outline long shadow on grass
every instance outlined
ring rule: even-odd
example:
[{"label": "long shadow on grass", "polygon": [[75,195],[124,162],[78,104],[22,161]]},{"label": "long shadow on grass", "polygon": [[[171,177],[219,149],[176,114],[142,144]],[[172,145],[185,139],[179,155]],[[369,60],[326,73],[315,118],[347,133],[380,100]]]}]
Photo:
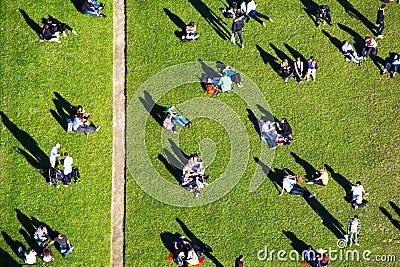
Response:
[{"label": "long shadow on grass", "polygon": [[222,39],[225,40],[229,39],[230,35],[230,34],[229,30],[225,27],[226,23],[221,20],[203,1],[199,0],[188,0],[189,2],[199,13]]},{"label": "long shadow on grass", "polygon": [[26,132],[20,129],[12,122],[9,119],[4,113],[0,111],[0,115],[3,123],[6,127],[14,136],[29,153],[19,148],[16,150],[21,153],[32,166],[39,171],[43,177],[47,180],[48,176],[48,172],[49,166],[48,156],[40,149],[36,141]]},{"label": "long shadow on grass", "polygon": [[168,139],[169,142],[171,146],[172,151],[174,152],[181,164],[182,165],[187,162],[189,155],[188,155],[180,148],[178,146],[172,139]]},{"label": "long shadow on grass", "polygon": [[273,56],[269,53],[264,50],[258,45],[256,45],[256,47],[259,51],[260,55],[263,60],[264,63],[271,66],[273,70],[274,70],[277,74],[280,67],[279,63],[277,61],[278,59]]},{"label": "long shadow on grass", "polygon": [[302,62],[306,62],[306,58],[297,50],[296,50],[292,47],[289,45],[285,43],[284,44],[284,45],[288,50],[292,56],[292,57],[296,60],[299,56]]},{"label": "long shadow on grass", "polygon": [[[15,240],[12,239],[6,232],[2,231],[2,235],[5,241],[17,257],[18,256],[19,256],[18,252],[18,248],[21,247],[25,247],[22,242]],[[1,266],[3,266],[2,264]]]},{"label": "long shadow on grass", "polygon": [[21,264],[20,264],[16,261],[14,259],[8,252],[1,248],[0,249],[0,266],[14,267],[18,267],[23,265]]},{"label": "long shadow on grass", "polygon": [[330,172],[332,178],[343,188],[345,192],[345,196],[344,199],[349,203],[351,203],[352,196],[351,193],[351,189],[352,185],[350,181],[346,179],[343,175],[340,174],[335,172],[332,167],[326,164],[324,165],[327,171]]},{"label": "long shadow on grass", "polygon": [[[158,157],[159,160],[163,163],[165,167],[178,182],[180,182],[180,178],[182,175],[182,170],[181,170],[176,166],[175,166],[168,161],[163,155],[159,154]],[[170,152],[164,149],[164,152],[167,156],[167,158],[174,157]]]},{"label": "long shadow on grass", "polygon": [[162,232],[160,235],[160,237],[164,245],[171,253],[174,252],[173,241],[177,240],[181,235],[182,234],[177,233],[173,234],[169,232]]},{"label": "long shadow on grass", "polygon": [[317,3],[316,3],[312,0],[300,0],[301,2],[304,6],[305,7],[304,10],[306,13],[315,24],[316,24],[316,20],[315,16],[319,7]]},{"label": "long shadow on grass", "polygon": [[398,220],[394,219],[393,218],[393,217],[385,208],[381,207],[379,208],[382,213],[386,216],[393,225],[394,226],[399,230],[400,230],[400,222]]},{"label": "long shadow on grass", "polygon": [[330,35],[327,31],[323,30],[322,29],[322,33],[329,38],[330,42],[341,52],[342,52],[341,48],[342,46],[342,42],[338,39],[337,38]]},{"label": "long shadow on grass", "polygon": [[314,211],[322,220],[322,224],[328,228],[336,237],[337,239],[342,238],[345,233],[343,229],[343,225],[333,216],[332,216],[326,208],[314,197],[315,198],[306,198],[308,197],[304,198],[306,201]]},{"label": "long shadow on grass", "polygon": [[295,162],[302,166],[304,169],[306,173],[305,177],[309,180],[313,179],[315,175],[317,172],[316,168],[315,168],[309,163],[305,160],[301,158],[296,154],[294,152],[290,152],[291,156],[295,159]]},{"label": "long shadow on grass", "polygon": [[263,107],[260,105],[258,104],[256,105],[260,112],[263,114],[261,118],[262,121],[267,121],[267,120],[276,122],[279,120],[274,116],[267,110]]},{"label": "long shadow on grass", "polygon": [[193,242],[207,249],[208,251],[203,254],[212,261],[216,266],[217,267],[223,267],[223,265],[210,253],[213,252],[212,248],[203,242],[194,235],[192,231],[190,231],[188,227],[178,218],[176,218],[176,221],[179,223],[187,238]]},{"label": "long shadow on grass", "polygon": [[250,121],[251,122],[252,122],[254,129],[257,133],[258,134],[260,134],[259,123],[259,122],[252,110],[248,108],[246,108],[246,110],[248,113],[248,115],[247,116]]},{"label": "long shadow on grass", "polygon": [[70,0],[74,6],[77,11],[81,12],[81,9],[82,3],[84,1],[80,0]]},{"label": "long shadow on grass", "polygon": [[[207,65],[205,62],[200,59],[198,59],[199,64],[200,63],[203,70],[206,75],[210,76],[210,75],[215,77],[220,76],[221,76],[220,73],[219,73],[212,68],[212,67]],[[218,64],[217,65],[218,67]]]},{"label": "long shadow on grass", "polygon": [[58,122],[62,128],[63,128],[66,132],[67,128],[66,120],[73,117],[75,109],[75,107],[73,106],[64,98],[58,93],[54,92],[56,99],[53,99],[53,102],[56,108],[56,112],[55,110],[49,110],[52,115]]},{"label": "long shadow on grass", "polygon": [[304,250],[307,250],[308,246],[305,242],[297,238],[297,237],[293,232],[289,231],[287,231],[283,230],[283,234],[291,241],[291,245],[295,251],[296,250],[300,255],[302,254]]},{"label": "long shadow on grass", "polygon": [[[338,2],[342,5],[346,12],[347,14],[348,12],[349,16],[353,17],[359,20],[374,34],[375,34],[374,27],[375,27],[372,22],[367,19],[363,14],[353,7],[353,5],[347,0],[338,0]],[[303,0],[305,1],[307,0]]]},{"label": "long shadow on grass", "polygon": [[269,167],[257,157],[254,157],[254,161],[261,167],[265,175],[267,175],[267,176],[274,185],[278,192],[282,191],[281,190],[281,186],[283,178],[286,174],[287,173],[283,170],[275,168],[273,172],[270,168],[271,167]]},{"label": "long shadow on grass", "polygon": [[176,14],[172,13],[169,9],[165,8],[163,8],[164,11],[171,21],[175,23],[175,24],[180,30],[181,31],[176,30],[175,32],[174,30],[175,37],[176,35],[179,39],[185,31],[186,27],[186,26],[185,22],[181,19]]},{"label": "long shadow on grass", "polygon": [[174,152],[176,156],[176,158],[173,154],[173,153],[166,149],[163,149],[164,153],[166,156],[168,163],[176,168],[180,170],[184,169],[183,168],[184,163],[182,163],[187,161],[185,160],[181,160],[178,155]]},{"label": "long shadow on grass", "polygon": [[31,19],[27,13],[22,9],[19,9],[19,10],[23,17],[26,22],[37,35],[38,35],[40,39],[42,35],[42,29],[35,21]]},{"label": "long shadow on grass", "polygon": [[390,201],[389,202],[390,205],[397,214],[399,217],[400,215],[400,209],[394,202]]},{"label": "long shadow on grass", "polygon": [[139,99],[143,105],[150,114],[159,125],[161,126],[163,125],[163,121],[165,117],[165,113],[166,107],[163,107],[155,103],[152,97],[149,92],[145,91],[144,92],[144,98],[140,97]]},{"label": "long shadow on grass", "polygon": [[288,59],[291,65],[292,63],[292,61],[288,55],[284,52],[276,47],[274,44],[270,43],[269,44],[271,47],[275,52],[275,53],[280,59],[282,62],[284,59]]}]

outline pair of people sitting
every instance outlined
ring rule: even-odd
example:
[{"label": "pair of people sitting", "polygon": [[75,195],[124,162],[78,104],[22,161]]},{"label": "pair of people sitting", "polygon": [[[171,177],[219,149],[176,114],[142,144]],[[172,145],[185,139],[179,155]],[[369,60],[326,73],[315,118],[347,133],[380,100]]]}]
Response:
[{"label": "pair of people sitting", "polygon": [[293,139],[292,135],[292,131],[291,127],[286,118],[282,118],[282,120],[278,122],[273,122],[268,120],[263,123],[259,124],[261,131],[261,139],[266,142],[271,149],[276,148],[276,146],[283,144],[284,145],[289,145]]},{"label": "pair of people sitting", "polygon": [[362,65],[362,63],[360,61],[360,57],[354,50],[351,44],[349,44],[347,40],[344,40],[342,43],[342,48],[341,48],[345,58],[348,61],[352,61],[356,63],[357,65],[361,67]]},{"label": "pair of people sitting", "polygon": [[43,27],[42,30],[42,35],[40,41],[42,42],[45,40],[51,41],[59,43],[62,42],[59,40],[60,34],[61,32],[65,38],[66,36],[67,38],[66,31],[67,30],[71,31],[74,35],[77,35],[76,31],[71,28],[68,24],[64,23],[63,23],[49,15],[48,18],[42,18]]},{"label": "pair of people sitting", "polygon": [[381,75],[385,75],[387,71],[388,72],[391,73],[391,69],[393,71],[391,75],[391,79],[394,79],[396,75],[398,72],[400,66],[400,62],[399,55],[397,54],[395,54],[392,60],[387,61],[383,70],[381,73]]},{"label": "pair of people sitting", "polygon": [[190,128],[192,126],[193,122],[190,121],[186,118],[180,115],[175,111],[176,109],[174,105],[173,105],[169,107],[168,107],[165,112],[165,117],[163,123],[163,128],[172,132],[176,133],[176,124],[177,124],[183,128],[184,127]]},{"label": "pair of people sitting", "polygon": [[186,26],[185,31],[182,35],[181,40],[183,42],[190,41],[198,39],[200,35],[196,32],[196,30],[197,28],[195,23],[193,22],[191,22]]},{"label": "pair of people sitting", "polygon": [[198,197],[201,189],[209,185],[205,181],[209,179],[209,175],[205,175],[205,169],[203,161],[199,158],[197,153],[196,153],[188,157],[188,162],[184,165],[182,170],[183,174],[180,180],[180,185],[187,190],[194,193],[195,197]]},{"label": "pair of people sitting", "polygon": [[73,131],[78,132],[95,132],[99,130],[101,126],[96,127],[88,124],[87,122],[90,117],[91,119],[91,115],[86,113],[81,105],[79,105],[76,110],[75,114],[72,119],[72,123],[73,123],[72,127]]},{"label": "pair of people sitting", "polygon": [[173,261],[179,266],[186,266],[190,265],[195,266],[203,263],[206,258],[202,255],[207,252],[212,252],[212,249],[202,244],[198,244],[190,241],[183,236],[180,236],[178,239],[173,241],[170,249],[172,256]]},{"label": "pair of people sitting", "polygon": [[98,4],[97,0],[83,0],[81,7],[81,13],[86,14],[92,15],[93,16],[106,17],[106,15],[101,13],[102,10],[104,10],[105,6],[103,3]]}]

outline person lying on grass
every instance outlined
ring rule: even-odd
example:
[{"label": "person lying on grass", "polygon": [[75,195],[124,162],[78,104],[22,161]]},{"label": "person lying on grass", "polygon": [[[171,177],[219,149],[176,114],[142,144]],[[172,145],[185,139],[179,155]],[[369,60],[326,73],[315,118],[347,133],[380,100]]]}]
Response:
[{"label": "person lying on grass", "polygon": [[190,128],[193,123],[186,118],[180,115],[176,112],[175,111],[175,105],[174,107],[173,105],[168,108],[167,108],[165,112],[166,114],[170,114],[172,122],[175,124],[177,124],[182,127],[185,127]]}]

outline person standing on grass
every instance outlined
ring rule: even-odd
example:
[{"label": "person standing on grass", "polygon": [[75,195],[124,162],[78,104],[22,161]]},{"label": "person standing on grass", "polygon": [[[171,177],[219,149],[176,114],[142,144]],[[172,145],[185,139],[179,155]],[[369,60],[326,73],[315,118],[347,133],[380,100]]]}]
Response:
[{"label": "person standing on grass", "polygon": [[74,247],[70,242],[67,236],[63,235],[62,233],[58,233],[58,235],[47,245],[49,246],[53,244],[53,243],[57,243],[59,251],[64,258],[71,253],[74,249]]},{"label": "person standing on grass", "polygon": [[324,22],[326,20],[330,26],[333,26],[330,14],[330,7],[327,5],[320,5],[317,11],[316,18],[316,24],[318,28],[320,25],[319,19],[321,18]]},{"label": "person standing on grass", "polygon": [[244,267],[243,262],[244,257],[245,256],[241,255],[237,258],[236,257],[235,263],[235,267]]},{"label": "person standing on grass", "polygon": [[49,238],[49,234],[46,225],[40,225],[36,230],[34,234],[34,240],[38,243],[39,247],[43,247],[43,246],[45,243]]},{"label": "person standing on grass", "polygon": [[60,144],[58,143],[53,147],[52,148],[50,152],[50,158],[49,156],[50,165],[52,168],[56,168],[58,164],[58,158],[61,154],[58,151],[59,147],[60,149]]},{"label": "person standing on grass", "polygon": [[273,20],[267,16],[260,13],[256,11],[256,3],[252,0],[245,0],[241,5],[241,11],[245,13],[248,17],[252,18],[258,22],[264,26],[262,27],[266,27],[266,24],[259,18],[263,18],[270,21],[271,22],[273,22]]},{"label": "person standing on grass", "polygon": [[359,234],[360,236],[361,224],[361,223],[356,214],[353,218],[351,218],[348,224],[347,229],[349,236],[349,243],[350,247],[353,243],[353,239],[355,245],[359,246],[358,239]]},{"label": "person standing on grass", "polygon": [[19,247],[18,250],[18,254],[21,255],[22,259],[23,259],[25,264],[29,265],[33,265],[36,264],[36,258],[37,252],[32,248],[30,248],[27,250],[26,251],[24,247]]},{"label": "person standing on grass", "polygon": [[294,63],[294,76],[297,82],[300,83],[302,82],[303,75],[304,63],[302,62],[300,57],[298,57]]},{"label": "person standing on grass", "polygon": [[386,8],[386,4],[382,4],[381,7],[378,8],[376,24],[377,28],[378,26],[377,34],[377,38],[380,39],[384,38],[383,34],[384,26],[384,12]]},{"label": "person standing on grass", "polygon": [[232,35],[230,40],[232,44],[235,44],[235,35],[237,34],[239,38],[240,42],[241,48],[244,48],[244,45],[242,33],[244,26],[244,20],[245,16],[240,13],[236,13],[235,16],[235,18],[232,23]]},{"label": "person standing on grass", "polygon": [[65,159],[64,157],[63,163],[64,171],[63,169],[64,179],[63,186],[68,186],[72,178],[72,170],[73,158],[69,156],[69,155],[66,151],[64,154]]},{"label": "person standing on grass", "polygon": [[307,83],[309,80],[310,75],[311,77],[313,82],[317,81],[316,80],[316,71],[318,68],[317,61],[314,57],[310,57],[310,58],[307,62],[307,71],[305,77]]}]

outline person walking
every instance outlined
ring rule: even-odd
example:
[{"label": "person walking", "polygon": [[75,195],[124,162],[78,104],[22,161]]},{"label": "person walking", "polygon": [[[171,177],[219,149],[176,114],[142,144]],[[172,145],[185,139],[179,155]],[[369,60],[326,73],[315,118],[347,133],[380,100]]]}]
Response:
[{"label": "person walking", "polygon": [[242,35],[243,30],[244,26],[244,20],[245,16],[240,13],[236,13],[235,16],[235,18],[232,23],[232,35],[230,40],[232,44],[235,44],[235,35],[237,34],[239,38],[240,42],[241,48],[244,48],[243,36]]},{"label": "person walking", "polygon": [[356,214],[353,218],[351,218],[348,224],[347,229],[349,236],[349,243],[350,247],[353,243],[353,239],[356,246],[359,246],[358,239],[359,234],[360,236],[361,223]]},{"label": "person walking", "polygon": [[386,4],[382,4],[378,9],[377,16],[376,26],[378,27],[377,32],[377,38],[380,39],[384,38],[383,34],[384,26],[384,13],[386,8]]},{"label": "person walking", "polygon": [[262,27],[266,27],[265,22],[264,22],[259,18],[263,18],[270,21],[271,22],[273,22],[273,20],[269,17],[256,11],[256,3],[252,0],[245,0],[241,5],[241,11],[245,13],[248,17],[252,18],[258,22],[264,26]]}]

